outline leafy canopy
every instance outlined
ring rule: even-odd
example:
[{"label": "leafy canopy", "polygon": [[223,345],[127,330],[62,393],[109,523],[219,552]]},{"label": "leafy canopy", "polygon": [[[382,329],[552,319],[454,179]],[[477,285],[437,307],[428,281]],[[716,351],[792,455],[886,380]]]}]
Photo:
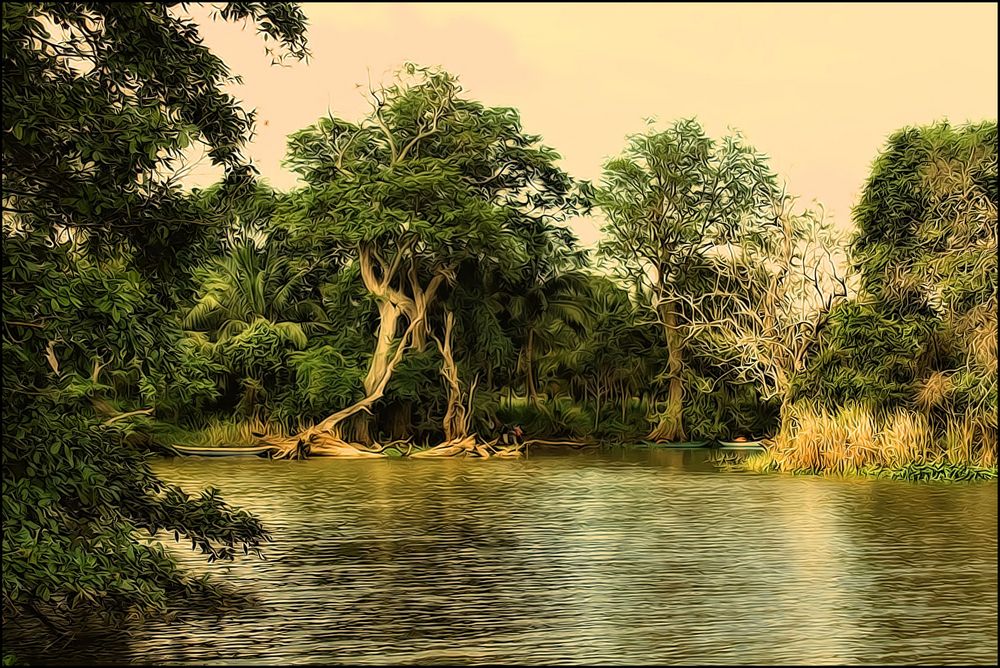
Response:
[{"label": "leafy canopy", "polygon": [[523,133],[517,112],[509,108],[491,108],[462,97],[457,79],[446,72],[408,65],[393,85],[371,92],[372,112],[357,124],[330,116],[291,136],[287,164],[309,183],[298,203],[297,216],[289,216],[289,227],[333,247],[370,248],[389,265],[399,257],[429,270],[454,269],[464,258],[473,258],[492,269],[507,272],[526,263],[534,250],[525,241],[538,237],[573,206],[570,178],[556,166],[557,153],[538,143],[540,137]]},{"label": "leafy canopy", "polygon": [[[167,530],[218,560],[256,548],[267,537],[258,519],[227,506],[212,489],[195,498],[154,476],[137,446],[137,424],[173,396],[182,404],[213,392],[206,367],[183,363],[175,344],[182,336],[172,311],[175,293],[167,281],[182,265],[177,256],[216,232],[196,198],[186,196],[169,175],[173,163],[192,141],[204,142],[214,163],[225,166],[228,186],[245,186],[252,172],[240,150],[252,130],[253,117],[220,88],[232,78],[228,68],[202,44],[195,23],[176,12],[176,3],[16,3],[3,4],[3,394],[4,416],[3,621],[26,612],[55,627],[84,613],[161,610],[167,595],[212,591],[180,572],[162,549],[139,541],[137,532]],[[305,56],[303,13],[292,3],[229,3],[219,13],[224,20],[247,19],[297,57]]]}]

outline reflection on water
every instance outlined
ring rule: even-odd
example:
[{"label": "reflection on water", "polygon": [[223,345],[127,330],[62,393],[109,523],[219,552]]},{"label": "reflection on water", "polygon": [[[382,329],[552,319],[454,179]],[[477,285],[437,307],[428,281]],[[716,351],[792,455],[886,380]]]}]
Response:
[{"label": "reflection on water", "polygon": [[260,514],[276,538],[266,561],[244,560],[231,567],[206,566],[197,555],[178,549],[179,556],[198,571],[230,571],[226,578],[256,592],[265,607],[227,617],[147,625],[133,638],[114,645],[80,643],[60,653],[63,661],[260,664],[397,663],[996,663],[997,654],[997,484],[937,485],[719,473],[696,451],[619,451],[535,456],[525,461],[314,460],[303,462],[179,459],[156,462],[158,473],[190,489],[217,484],[228,500]]}]

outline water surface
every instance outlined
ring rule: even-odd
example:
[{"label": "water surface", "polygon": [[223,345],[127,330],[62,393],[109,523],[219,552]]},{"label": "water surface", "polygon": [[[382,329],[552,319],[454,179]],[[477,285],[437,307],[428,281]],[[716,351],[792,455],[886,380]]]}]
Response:
[{"label": "water surface", "polygon": [[997,484],[922,484],[718,472],[699,451],[617,451],[534,456],[524,461],[311,460],[303,462],[193,458],[156,461],[155,470],[192,491],[211,484],[221,488],[227,500],[261,515],[275,538],[265,562],[250,558],[231,566],[207,566],[196,553],[177,550],[183,561],[199,571],[220,572],[263,600],[263,608],[225,617],[205,616],[183,623],[149,623],[132,638],[113,643],[80,643],[59,652],[64,661],[161,663],[292,664],[521,663],[694,664],[761,663],[995,663],[997,659]]}]

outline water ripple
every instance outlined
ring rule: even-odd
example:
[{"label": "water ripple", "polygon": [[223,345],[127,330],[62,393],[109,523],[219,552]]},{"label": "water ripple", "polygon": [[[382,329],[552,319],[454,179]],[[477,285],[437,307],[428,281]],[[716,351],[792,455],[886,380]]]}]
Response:
[{"label": "water ripple", "polygon": [[[220,487],[228,500],[260,514],[276,538],[266,561],[244,560],[228,567],[227,579],[261,596],[262,608],[222,618],[206,617],[180,623],[149,623],[132,640],[71,647],[59,659],[106,663],[345,664],[602,664],[697,663],[724,664],[995,663],[997,655],[997,484],[936,485],[716,473],[699,452],[653,452],[534,457],[526,461],[314,461],[162,460],[155,467],[166,478],[192,490],[211,484]],[[220,571],[170,543],[181,559],[197,571]]]}]

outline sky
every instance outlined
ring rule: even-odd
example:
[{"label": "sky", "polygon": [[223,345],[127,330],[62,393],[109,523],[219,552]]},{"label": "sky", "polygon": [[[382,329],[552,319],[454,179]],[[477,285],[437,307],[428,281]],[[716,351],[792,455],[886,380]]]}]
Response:
[{"label": "sky", "polygon": [[[662,129],[678,118],[696,117],[710,136],[718,138],[735,129],[770,159],[773,167],[803,204],[821,203],[834,224],[845,229],[872,162],[888,135],[902,126],[946,120],[956,123],[997,118],[997,5],[992,3],[832,4],[457,3],[393,4],[305,3],[311,61],[273,66],[253,28],[211,20],[208,7],[190,6],[189,12],[199,23],[206,44],[244,81],[227,89],[257,114],[256,134],[247,150],[262,175],[276,188],[292,188],[297,177],[282,167],[286,137],[329,112],[355,122],[369,110],[364,93],[370,83],[387,83],[405,61],[441,67],[458,76],[468,96],[491,106],[512,106],[519,109],[525,131],[539,135],[562,155],[561,166],[576,178],[599,180],[603,163],[623,150],[629,134],[644,131],[649,117]],[[570,222],[585,246],[600,239],[600,219],[584,218]],[[219,176],[205,161],[195,167],[186,183],[206,186]]]}]

